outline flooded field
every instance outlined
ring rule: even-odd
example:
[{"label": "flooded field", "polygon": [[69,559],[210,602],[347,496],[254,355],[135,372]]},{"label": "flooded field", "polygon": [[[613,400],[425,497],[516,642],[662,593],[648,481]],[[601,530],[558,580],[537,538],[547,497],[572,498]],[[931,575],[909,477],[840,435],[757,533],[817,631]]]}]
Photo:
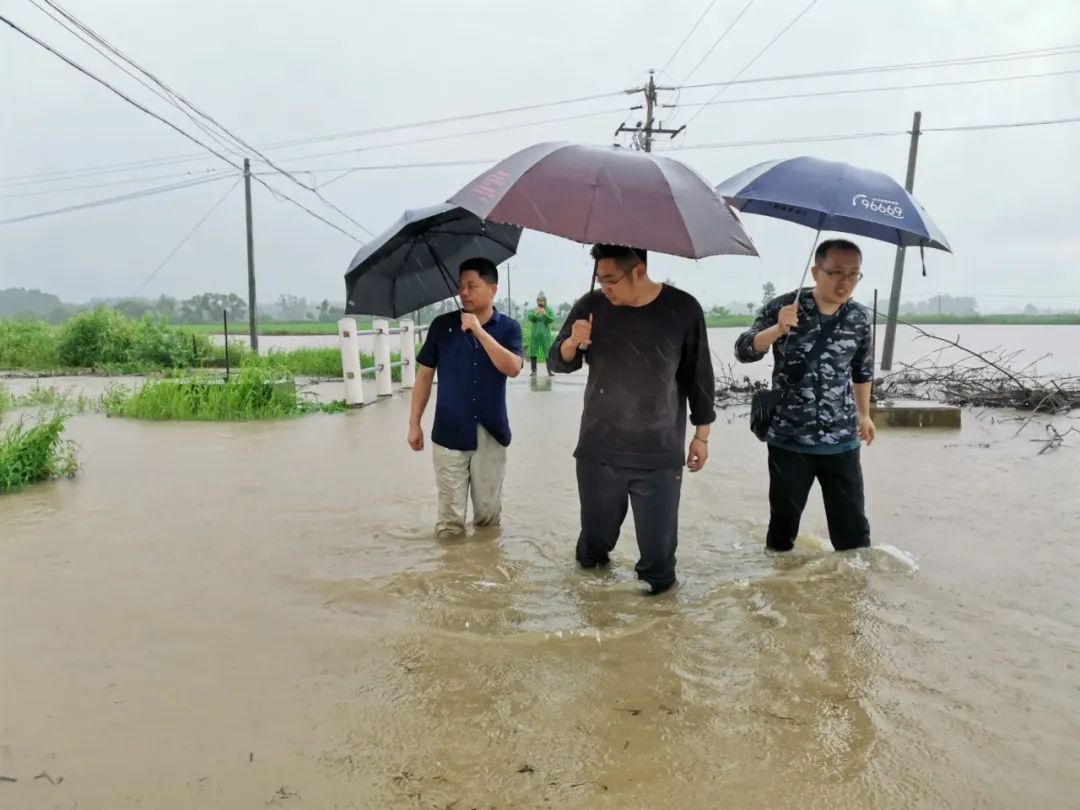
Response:
[{"label": "flooded field", "polygon": [[[1023,350],[1021,367],[1034,362],[1033,372],[1040,374],[1080,374],[1080,359],[1073,347],[1080,346],[1080,326],[1005,325],[928,325],[920,327],[925,332],[959,342],[968,349],[979,352],[991,352],[1003,348],[1013,351]],[[947,358],[960,358],[963,354],[937,341],[928,339],[910,327],[899,326],[894,357],[894,369],[898,369],[902,363],[915,363],[929,354],[945,350]],[[738,375],[767,376],[767,363],[743,365],[736,362],[733,348],[736,337],[744,330],[739,328],[716,328],[709,330],[710,345],[718,366],[733,366]],[[339,347],[337,335],[303,335],[299,336],[260,336],[260,348],[264,351],[275,349],[285,350],[310,347]],[[881,358],[885,327],[879,326],[877,337],[877,358]],[[360,337],[361,351],[371,353],[372,338]],[[213,339],[220,344],[223,339],[218,335]],[[235,339],[247,341],[243,335]]]},{"label": "flooded field", "polygon": [[[577,503],[571,455],[582,398],[579,385],[513,383],[509,405],[517,436],[510,455],[504,529],[450,544],[433,540],[434,488],[430,459],[405,447],[407,401],[399,397],[347,414],[259,424],[148,424],[83,414],[68,425],[85,462],[81,476],[0,499],[0,778],[0,806],[17,810],[155,808],[763,808],[1072,808],[1080,791],[1080,446],[1037,456],[1041,428],[966,415],[962,432],[884,431],[864,456],[874,549],[853,554],[826,553],[824,513],[814,493],[796,554],[779,558],[762,552],[767,514],[765,452],[735,412],[720,416],[706,472],[686,478],[677,590],[653,600],[632,588],[635,551],[630,524],[607,574],[582,573],[573,566]],[[321,390],[340,398],[340,383]]]}]

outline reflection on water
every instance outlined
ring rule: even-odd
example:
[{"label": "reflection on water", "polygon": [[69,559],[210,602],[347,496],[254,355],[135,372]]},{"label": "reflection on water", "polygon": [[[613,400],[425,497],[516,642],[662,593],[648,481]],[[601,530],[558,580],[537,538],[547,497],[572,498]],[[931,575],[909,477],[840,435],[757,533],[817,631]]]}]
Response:
[{"label": "reflection on water", "polygon": [[[1069,807],[1080,784],[1076,775],[1080,610],[1073,595],[1080,570],[1080,474],[1074,448],[1043,455],[1011,426],[969,419],[962,433],[885,431],[864,457],[875,548],[831,554],[816,489],[795,552],[777,556],[761,549],[767,511],[765,454],[740,417],[727,413],[715,429],[709,469],[685,480],[677,590],[647,599],[634,588],[635,543],[630,522],[607,572],[582,572],[573,565],[577,510],[571,451],[576,438],[581,389],[540,378],[509,389],[514,427],[503,528],[444,543],[433,540],[434,489],[429,457],[404,448],[407,402],[397,398],[360,411],[270,424],[141,424],[89,415],[71,421],[86,466],[80,478],[0,499],[0,716],[0,777],[0,804],[22,808],[450,807],[871,808]],[[43,770],[65,779],[58,786],[32,777]]]}]

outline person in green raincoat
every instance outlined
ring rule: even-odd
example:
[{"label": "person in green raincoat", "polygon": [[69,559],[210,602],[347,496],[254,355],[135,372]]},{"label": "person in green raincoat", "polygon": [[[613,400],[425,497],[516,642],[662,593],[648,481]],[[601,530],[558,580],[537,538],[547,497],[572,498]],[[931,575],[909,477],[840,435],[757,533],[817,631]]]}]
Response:
[{"label": "person in green raincoat", "polygon": [[551,325],[555,319],[555,314],[549,309],[544,293],[539,293],[536,308],[527,313],[530,324],[530,333],[527,351],[531,364],[531,376],[535,377],[537,373],[537,359],[542,359],[547,367],[547,358],[554,340],[551,330]]}]

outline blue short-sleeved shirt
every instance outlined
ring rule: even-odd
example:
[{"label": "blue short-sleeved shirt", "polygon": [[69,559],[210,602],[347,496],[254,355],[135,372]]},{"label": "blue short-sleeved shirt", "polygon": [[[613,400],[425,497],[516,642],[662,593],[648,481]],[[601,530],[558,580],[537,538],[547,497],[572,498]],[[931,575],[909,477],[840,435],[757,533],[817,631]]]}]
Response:
[{"label": "blue short-sleeved shirt", "polygon": [[[506,376],[496,368],[481,345],[473,336],[462,331],[460,313],[455,312],[440,316],[433,321],[424,344],[417,357],[419,364],[436,370],[438,378],[436,410],[432,432],[432,441],[449,450],[472,451],[477,449],[477,426],[481,425],[503,446],[510,445],[511,435],[506,404]],[[483,327],[500,345],[520,357],[523,351],[521,326],[517,321],[496,311],[493,316]]]}]

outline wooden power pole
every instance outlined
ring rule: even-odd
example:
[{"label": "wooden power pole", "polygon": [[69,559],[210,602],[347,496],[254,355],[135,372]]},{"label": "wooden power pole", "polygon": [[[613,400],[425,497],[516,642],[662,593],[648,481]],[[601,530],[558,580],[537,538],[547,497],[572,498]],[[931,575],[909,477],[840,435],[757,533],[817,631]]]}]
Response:
[{"label": "wooden power pole", "polygon": [[645,109],[646,115],[644,120],[631,128],[621,124],[615,134],[629,133],[633,135],[635,148],[647,152],[652,152],[653,135],[669,135],[673,138],[685,129],[685,125],[676,129],[666,129],[660,124],[654,127],[655,119],[655,113],[658,106],[658,91],[670,91],[678,89],[674,87],[656,86],[654,78],[654,71],[650,70],[648,82],[645,86],[631,89],[625,92],[630,95],[641,93],[645,93],[645,104],[637,106],[631,109]]},{"label": "wooden power pole", "polygon": [[254,261],[251,183],[250,160],[245,157],[243,166],[244,170],[245,199],[246,205],[246,234],[248,281],[249,332],[250,348],[254,353],[258,354],[258,341],[256,307],[256,286]]},{"label": "wooden power pole", "polygon": [[[883,347],[882,360],[880,366],[881,371],[890,371],[893,358],[897,320],[899,313],[905,255],[906,250],[904,246],[898,245],[896,253]],[[914,114],[909,151],[905,188],[910,195],[913,190],[916,162],[921,123],[921,112],[917,111]]]}]

